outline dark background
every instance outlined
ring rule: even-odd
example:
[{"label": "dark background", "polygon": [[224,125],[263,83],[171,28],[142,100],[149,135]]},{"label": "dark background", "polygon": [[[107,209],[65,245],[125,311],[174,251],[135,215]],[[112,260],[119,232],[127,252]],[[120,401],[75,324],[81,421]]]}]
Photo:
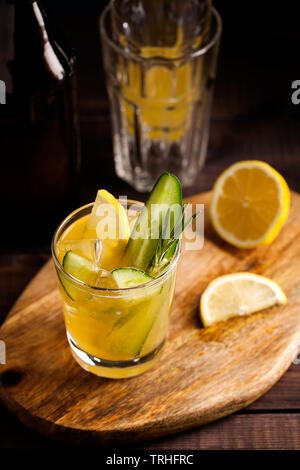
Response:
[{"label": "dark background", "polygon": [[[299,44],[299,17],[295,8],[296,2],[247,1],[239,2],[232,0],[215,0],[214,4],[221,14],[224,24],[219,64],[219,71],[215,91],[211,139],[208,154],[209,168],[216,165],[220,167],[237,159],[250,158],[259,158],[272,161],[278,159],[277,169],[288,172],[290,168],[292,155],[286,155],[282,148],[283,141],[292,135],[286,129],[297,122],[296,115],[300,116],[297,107],[291,104],[291,82],[299,76],[298,48]],[[72,8],[68,7],[66,2],[55,0],[48,1],[44,4],[49,4],[51,11],[57,18],[69,41],[77,51],[78,61],[78,94],[81,119],[83,167],[83,202],[93,200],[96,191],[104,182],[109,184],[108,188],[134,195],[131,188],[115,177],[113,168],[107,98],[101,60],[101,53],[98,30],[98,17],[107,1],[98,1],[72,2]],[[185,192],[188,194],[209,189],[215,179],[207,169],[199,178],[196,186]],[[255,137],[273,141],[272,155],[268,155],[265,148],[261,149],[248,145],[248,140]],[[296,188],[298,175],[292,172],[295,179],[288,182]]]},{"label": "dark background", "polygon": [[[210,189],[218,174],[234,161],[246,159],[258,159],[267,161],[283,174],[292,190],[300,191],[300,107],[291,103],[291,83],[300,78],[299,55],[300,38],[299,15],[295,8],[296,2],[289,1],[281,2],[255,0],[239,2],[235,0],[215,0],[214,4],[223,17],[223,31],[211,126],[211,135],[206,166],[199,174],[196,185],[184,193],[187,195]],[[104,187],[115,194],[126,194],[130,197],[144,199],[146,195],[139,195],[129,186],[114,175],[108,104],[102,67],[98,28],[98,16],[107,2],[87,0],[83,2],[55,0],[43,1],[76,51],[78,59],[78,92],[82,145],[82,164],[81,181],[77,184],[79,204],[93,201],[98,188]],[[2,321],[20,292],[49,256],[49,244],[55,225],[53,221],[39,220],[47,229],[44,236],[38,239],[21,231],[18,240],[7,237],[0,249],[0,321]],[[210,448],[251,447],[254,441],[253,432],[257,437],[256,441],[259,448],[259,432],[265,432],[258,415],[255,422],[250,407],[225,420],[169,440],[170,445]],[[0,448],[40,448],[55,447],[55,444],[27,430],[0,405]],[[274,439],[270,438],[270,448],[289,448],[289,444],[300,449],[300,399],[293,403],[292,412],[298,414],[297,420],[288,426],[296,429],[293,443],[285,436],[284,427],[290,418],[282,421],[269,421],[274,428]],[[284,384],[289,385],[288,374],[293,374],[292,382],[299,392],[300,376],[295,365],[266,397],[276,397]],[[220,438],[226,431],[229,436],[226,440]],[[153,443],[153,447],[159,447],[159,443]]]}]

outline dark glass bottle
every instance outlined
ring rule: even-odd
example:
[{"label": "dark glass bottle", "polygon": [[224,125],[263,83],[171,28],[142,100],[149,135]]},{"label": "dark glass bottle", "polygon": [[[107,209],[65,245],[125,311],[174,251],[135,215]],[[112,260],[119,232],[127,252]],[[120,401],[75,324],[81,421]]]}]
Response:
[{"label": "dark glass bottle", "polygon": [[[0,153],[1,157],[0,190],[2,213],[5,218],[6,231],[13,238],[16,233],[22,238],[37,236],[53,229],[54,225],[66,211],[76,183],[80,159],[78,120],[76,108],[76,79],[74,54],[63,42],[39,2],[26,0],[0,0],[0,77],[2,88],[2,102],[6,103],[0,107]],[[3,101],[3,88],[7,91]]]}]

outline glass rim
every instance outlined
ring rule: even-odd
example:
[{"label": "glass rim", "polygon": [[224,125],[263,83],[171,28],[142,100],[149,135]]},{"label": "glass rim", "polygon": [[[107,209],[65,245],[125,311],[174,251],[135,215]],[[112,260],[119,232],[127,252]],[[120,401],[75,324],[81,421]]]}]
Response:
[{"label": "glass rim", "polygon": [[[91,285],[80,280],[70,274],[64,269],[57,256],[56,249],[57,236],[67,223],[80,212],[93,206],[95,202],[92,202],[80,207],[69,214],[57,227],[52,238],[51,245],[51,254],[56,267],[62,272],[69,281],[81,288],[92,290],[94,295],[102,293],[122,294],[122,293],[139,291],[140,289],[151,288],[162,282],[171,272],[177,264],[181,250],[181,239],[179,238],[175,254],[172,260],[169,264],[166,270],[157,277],[150,281],[133,287],[121,288],[105,288]],[[144,203],[135,200],[125,199],[128,206],[128,204],[144,206]]]},{"label": "glass rim", "polygon": [[206,45],[190,53],[179,56],[175,58],[170,58],[157,56],[149,57],[143,57],[119,45],[112,40],[107,33],[107,29],[105,24],[105,20],[108,13],[111,12],[112,2],[110,2],[105,8],[101,14],[99,20],[99,27],[101,36],[104,41],[111,47],[121,55],[126,58],[135,60],[137,62],[152,62],[173,63],[179,61],[190,59],[193,59],[205,54],[207,52],[217,43],[221,35],[222,31],[222,20],[220,15],[216,8],[212,6],[211,11],[216,21],[216,30],[212,37]]}]

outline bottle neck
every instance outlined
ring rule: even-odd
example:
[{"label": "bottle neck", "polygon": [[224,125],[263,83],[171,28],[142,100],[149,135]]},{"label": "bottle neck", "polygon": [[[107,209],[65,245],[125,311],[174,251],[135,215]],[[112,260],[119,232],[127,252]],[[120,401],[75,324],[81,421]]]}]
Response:
[{"label": "bottle neck", "polygon": [[44,61],[48,71],[50,75],[56,80],[62,80],[65,78],[66,72],[61,60],[56,52],[55,53],[54,47],[50,42],[44,19],[43,12],[38,2],[34,1],[32,4],[32,8],[33,12],[39,31],[42,43]]},{"label": "bottle neck", "polygon": [[46,13],[40,2],[29,0],[0,0],[0,27],[3,39],[0,54],[0,79],[6,83],[7,94],[27,90],[33,92],[47,88],[52,85],[57,85],[72,73],[75,59],[73,53],[67,48],[48,15]]}]

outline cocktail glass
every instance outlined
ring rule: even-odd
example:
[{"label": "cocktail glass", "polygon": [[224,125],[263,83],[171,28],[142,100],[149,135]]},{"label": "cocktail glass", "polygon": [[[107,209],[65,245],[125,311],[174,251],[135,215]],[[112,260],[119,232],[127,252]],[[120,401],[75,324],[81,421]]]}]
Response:
[{"label": "cocktail glass", "polygon": [[[87,284],[77,279],[64,270],[62,263],[62,256],[58,249],[60,241],[64,233],[74,224],[82,222],[82,218],[87,218],[93,209],[93,202],[80,208],[69,215],[59,226],[54,235],[52,243],[52,254],[59,282],[59,287],[63,308],[67,336],[73,357],[86,370],[100,376],[110,378],[124,378],[137,375],[149,369],[157,360],[167,337],[169,326],[169,318],[173,298],[178,260],[180,253],[180,240],[174,256],[166,270],[155,279],[143,285],[122,289],[98,287]],[[132,211],[132,206],[138,213],[143,208],[143,204],[128,200],[122,203],[127,211]],[[66,285],[70,285],[70,289],[64,289]]]}]

